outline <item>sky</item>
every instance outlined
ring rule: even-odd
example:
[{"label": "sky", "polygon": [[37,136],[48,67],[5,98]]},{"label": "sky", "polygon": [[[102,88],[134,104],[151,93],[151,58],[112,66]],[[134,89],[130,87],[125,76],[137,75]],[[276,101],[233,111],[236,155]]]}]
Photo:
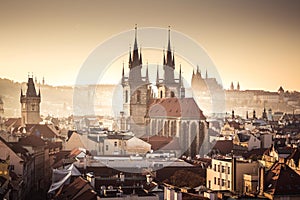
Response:
[{"label": "sky", "polygon": [[[171,0],[162,1],[158,0],[149,1],[143,0],[130,1],[114,0],[85,0],[29,0],[25,1],[7,0],[0,0],[0,78],[8,78],[20,82],[26,81],[28,72],[33,73],[40,81],[44,76],[46,83],[53,85],[70,85],[74,84],[82,65],[93,51],[101,44],[116,35],[133,29],[136,23],[140,27],[153,27],[168,28],[186,35],[203,47],[215,65],[222,80],[223,85],[227,90],[233,80],[235,86],[238,81],[243,89],[261,89],[275,91],[281,86],[287,90],[300,90],[300,25],[300,1],[258,0],[218,0],[205,1],[197,0],[189,0],[185,1]],[[132,45],[134,36],[123,44]],[[158,57],[156,62],[162,62],[162,56]],[[123,59],[124,54],[119,57]],[[205,66],[209,71],[209,66]]]}]

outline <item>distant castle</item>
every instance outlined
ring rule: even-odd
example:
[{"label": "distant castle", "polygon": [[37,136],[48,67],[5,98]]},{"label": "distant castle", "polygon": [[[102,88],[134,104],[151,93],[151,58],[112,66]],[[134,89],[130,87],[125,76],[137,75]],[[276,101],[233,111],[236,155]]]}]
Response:
[{"label": "distant castle", "polygon": [[171,51],[170,32],[170,28],[168,31],[168,45],[166,55],[163,51],[163,68],[164,74],[162,79],[159,73],[159,67],[157,67],[156,83],[157,91],[157,96],[155,96],[149,80],[148,65],[146,69],[146,74],[143,78],[141,70],[143,66],[142,57],[142,52],[138,50],[137,37],[137,27],[135,27],[135,35],[133,52],[129,51],[129,63],[128,61],[129,74],[127,78],[125,75],[124,64],[122,71],[123,103],[123,114],[126,118],[126,122],[121,123],[121,129],[125,130],[130,129],[137,135],[144,135],[144,137],[150,137],[156,135],[166,137],[172,137],[179,140],[181,148],[186,155],[191,156],[198,154],[206,133],[207,127],[206,119],[193,98],[185,98],[185,90],[182,79],[181,65],[179,71],[179,77],[175,79],[175,63],[174,52]]}]

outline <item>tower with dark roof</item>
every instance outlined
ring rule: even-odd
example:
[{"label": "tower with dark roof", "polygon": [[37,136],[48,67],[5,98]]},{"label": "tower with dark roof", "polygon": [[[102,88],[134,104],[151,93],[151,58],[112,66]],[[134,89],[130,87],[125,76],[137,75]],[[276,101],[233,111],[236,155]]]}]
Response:
[{"label": "tower with dark roof", "polygon": [[21,88],[21,93],[20,98],[21,108],[22,124],[23,126],[27,124],[37,124],[41,121],[40,112],[40,108],[41,98],[40,89],[37,94],[34,82],[33,77],[28,77],[27,89],[25,94],[23,94],[23,90]]},{"label": "tower with dark roof", "polygon": [[181,70],[180,69],[179,76],[176,80],[175,75],[175,64],[174,51],[171,50],[170,28],[169,27],[168,34],[168,39],[167,52],[163,51],[163,62],[164,78],[160,80],[158,76],[156,85],[158,89],[158,97],[161,98],[175,97],[180,98],[184,98],[185,96],[185,91],[182,80],[181,74]]},{"label": "tower with dark roof", "polygon": [[151,91],[149,80],[148,65],[146,67],[146,72],[145,76],[142,76],[142,71],[143,65],[141,48],[139,53],[137,38],[137,26],[135,26],[135,31],[134,46],[132,52],[129,49],[129,60],[128,64],[129,72],[128,76],[125,76],[125,69],[123,63],[122,76],[123,98],[123,111],[126,117],[127,115],[131,121],[130,124],[144,125],[144,117],[147,112],[147,104],[150,97]]}]

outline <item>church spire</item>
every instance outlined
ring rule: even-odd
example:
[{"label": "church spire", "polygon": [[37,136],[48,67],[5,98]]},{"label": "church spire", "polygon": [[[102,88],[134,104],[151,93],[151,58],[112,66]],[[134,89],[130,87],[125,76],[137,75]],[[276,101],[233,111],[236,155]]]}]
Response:
[{"label": "church spire", "polygon": [[170,26],[167,28],[169,28],[168,31],[168,49],[167,49],[170,53],[171,51],[170,38]]},{"label": "church spire", "polygon": [[134,46],[134,50],[138,50],[137,41],[137,24],[135,24],[135,37]]},{"label": "church spire", "polygon": [[135,25],[135,36],[134,45],[133,52],[132,61],[131,68],[138,66],[142,64],[140,58],[139,58],[140,56],[138,51],[137,38],[137,25]]},{"label": "church spire", "polygon": [[142,52],[141,54],[142,49],[140,47],[140,55],[139,59],[140,61],[140,65],[142,65]]},{"label": "church spire", "polygon": [[159,65],[157,63],[157,70],[156,81],[156,85],[159,85]]},{"label": "church spire", "polygon": [[208,79],[208,73],[206,68],[206,71],[205,78]]},{"label": "church spire", "polygon": [[182,77],[181,65],[181,63],[180,65],[179,76],[179,81],[181,85]]},{"label": "church spire", "polygon": [[129,46],[129,62],[128,60],[129,64],[129,68],[131,68],[132,61],[131,52],[131,46]]},{"label": "church spire", "polygon": [[146,83],[149,83],[149,78],[148,65],[148,60],[147,62],[146,75]]},{"label": "church spire", "polygon": [[173,59],[172,56],[170,41],[170,27],[169,25],[168,34],[168,41],[167,54],[166,65],[170,67],[174,68],[174,61],[173,63],[174,53],[173,55]]},{"label": "church spire", "polygon": [[163,63],[164,67],[166,64],[165,51],[165,49],[163,49]]}]

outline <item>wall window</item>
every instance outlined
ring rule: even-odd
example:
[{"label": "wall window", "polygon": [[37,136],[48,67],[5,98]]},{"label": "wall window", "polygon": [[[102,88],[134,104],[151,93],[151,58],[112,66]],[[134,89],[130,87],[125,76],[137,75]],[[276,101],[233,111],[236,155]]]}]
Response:
[{"label": "wall window", "polygon": [[119,146],[117,145],[117,141],[115,141],[114,144],[115,147]]},{"label": "wall window", "polygon": [[216,186],[216,177],[214,177],[214,183]]},{"label": "wall window", "polygon": [[220,178],[218,178],[218,185],[220,185]]},{"label": "wall window", "polygon": [[160,98],[163,98],[163,91],[160,91]]},{"label": "wall window", "polygon": [[230,188],[230,180],[228,180],[228,186],[226,187]]},{"label": "wall window", "polygon": [[216,164],[214,164],[214,171],[216,171]]},{"label": "wall window", "polygon": [[175,97],[175,94],[172,90],[171,93],[171,97]]},{"label": "wall window", "polygon": [[228,167],[227,170],[228,174],[230,174],[230,167]]},{"label": "wall window", "polygon": [[222,186],[225,186],[225,181],[226,180],[222,179]]},{"label": "wall window", "polygon": [[218,165],[218,172],[220,172],[220,165]]},{"label": "wall window", "polygon": [[108,145],[106,145],[106,151],[108,151]]},{"label": "wall window", "polygon": [[222,169],[222,173],[226,172],[225,171],[225,166],[221,166],[223,167],[220,169]]}]

